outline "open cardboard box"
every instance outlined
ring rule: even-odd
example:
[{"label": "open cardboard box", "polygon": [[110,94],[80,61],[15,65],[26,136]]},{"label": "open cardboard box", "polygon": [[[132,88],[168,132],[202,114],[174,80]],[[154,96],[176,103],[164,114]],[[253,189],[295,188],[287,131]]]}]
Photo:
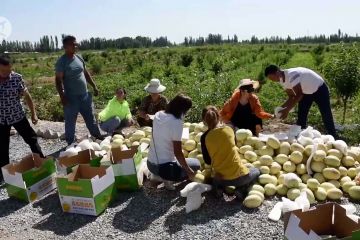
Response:
[{"label": "open cardboard box", "polygon": [[50,157],[46,158],[42,158],[37,154],[30,154],[18,162],[8,164],[2,168],[2,172],[6,186],[9,197],[13,197],[27,202],[32,202],[39,199],[45,195],[49,192],[56,188],[55,179],[56,173],[56,169],[54,160]]},{"label": "open cardboard box", "polygon": [[57,163],[57,172],[60,174],[66,174],[71,172],[72,167],[73,167],[79,164],[89,164],[92,166],[100,166],[100,162],[102,158],[103,157],[96,156],[95,152],[92,150],[85,150],[78,152],[78,154],[70,157],[63,157],[58,159],[56,163]]},{"label": "open cardboard box", "polygon": [[112,148],[107,155],[107,161],[102,161],[102,164],[107,165],[111,165],[114,171],[115,181],[115,188],[119,190],[128,191],[133,191],[139,189],[140,186],[137,175],[138,168],[142,160],[142,152],[150,146],[144,142],[137,147],[136,146],[132,147],[128,150],[123,150],[122,151],[120,147],[116,148]]},{"label": "open cardboard box", "polygon": [[56,179],[60,201],[64,212],[68,212],[89,215],[97,216],[105,210],[111,201],[114,184],[114,173],[111,167],[104,166],[94,167],[87,164],[81,164],[73,167],[72,172],[65,176],[58,176]]},{"label": "open cardboard box", "polygon": [[338,239],[347,240],[355,240],[360,239],[360,223],[355,222],[346,215],[346,209],[335,203],[326,203],[318,205],[307,211],[296,210],[285,214],[284,221],[285,239],[290,240],[323,240],[321,239],[332,240]]}]

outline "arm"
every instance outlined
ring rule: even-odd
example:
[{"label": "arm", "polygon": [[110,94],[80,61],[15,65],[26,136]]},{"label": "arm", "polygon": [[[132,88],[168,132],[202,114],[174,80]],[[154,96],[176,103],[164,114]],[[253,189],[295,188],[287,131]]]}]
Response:
[{"label": "arm", "polygon": [[94,95],[97,96],[98,96],[99,92],[99,91],[93,79],[85,67],[84,72],[84,73],[87,83],[89,83],[91,85],[94,90]]},{"label": "arm", "polygon": [[145,119],[148,120],[149,118],[147,113],[146,112],[147,107],[148,109],[147,97],[145,97],[142,101],[140,106],[139,109],[139,115],[140,117]]},{"label": "arm", "polygon": [[35,106],[34,106],[32,98],[28,90],[26,89],[25,89],[22,94],[24,97],[24,99],[29,108],[30,112],[31,112],[31,116],[32,122],[33,124],[37,124],[38,120],[37,115],[35,110]]},{"label": "arm", "polygon": [[206,136],[209,131],[206,132],[202,135],[200,140],[201,144],[201,148],[203,156],[204,161],[207,165],[211,165],[211,159],[209,155],[209,153],[207,149],[205,140]]},{"label": "arm", "polygon": [[300,83],[299,85],[298,83],[293,89],[287,89],[286,91],[288,95],[288,99],[287,100],[282,106],[284,109],[278,113],[282,114],[281,115],[282,120],[283,119],[287,118],[288,114],[293,107],[302,99],[303,95],[303,94]]},{"label": "arm", "polygon": [[221,118],[224,123],[226,123],[230,122],[234,110],[237,105],[238,100],[239,102],[240,97],[240,93],[237,89],[237,91],[235,91],[229,100],[225,103],[223,108],[221,109],[220,114]]},{"label": "arm", "polygon": [[180,141],[173,141],[174,152],[175,156],[182,167],[186,172],[189,178],[189,179],[193,179],[195,175],[194,171],[189,167],[186,161],[182,151],[182,142]]},{"label": "arm", "polygon": [[56,72],[55,80],[57,92],[58,92],[61,100],[62,105],[65,106],[66,104],[66,99],[64,95],[64,91],[63,84],[64,73],[62,72]]},{"label": "arm", "polygon": [[253,110],[256,116],[261,119],[269,119],[273,117],[273,115],[264,111],[261,104],[259,99],[256,95],[252,95],[253,97],[252,104]]}]

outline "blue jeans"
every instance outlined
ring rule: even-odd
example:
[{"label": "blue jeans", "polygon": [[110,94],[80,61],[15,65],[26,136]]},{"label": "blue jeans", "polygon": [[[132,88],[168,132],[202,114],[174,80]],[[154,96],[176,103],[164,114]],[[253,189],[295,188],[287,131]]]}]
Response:
[{"label": "blue jeans", "polygon": [[99,124],[101,129],[106,132],[110,135],[118,128],[119,128],[121,123],[121,119],[118,117],[113,117],[104,122],[102,122]]},{"label": "blue jeans", "polygon": [[[153,163],[149,161],[147,161],[147,165],[150,172],[155,175],[160,177],[166,180],[175,181],[182,181],[186,179],[187,179],[187,174],[185,171],[177,161],[175,162],[170,162],[159,165]],[[198,159],[190,158],[186,158],[186,161],[190,168],[194,171],[200,170],[201,165]],[[167,172],[165,176],[160,174],[159,171],[160,166]]]},{"label": "blue jeans", "polygon": [[301,100],[298,105],[298,116],[297,125],[301,126],[304,130],[307,126],[307,122],[308,114],[313,102],[317,104],[320,111],[325,128],[328,134],[332,135],[334,138],[338,138],[335,128],[330,102],[330,97],[329,90],[325,82],[315,93],[311,94],[304,94]]},{"label": "blue jeans", "polygon": [[215,186],[223,186],[221,187],[230,186],[234,186],[237,188],[247,188],[251,185],[257,180],[260,175],[260,171],[256,168],[250,168],[248,174],[232,180],[222,180],[216,179],[214,178],[213,182]]},{"label": "blue jeans", "polygon": [[87,93],[82,95],[66,95],[67,104],[64,107],[65,129],[65,138],[68,144],[72,144],[75,140],[75,130],[78,113],[80,113],[84,119],[86,125],[91,135],[95,137],[99,137],[101,135],[95,118],[93,112],[93,104],[92,97],[91,93]]}]

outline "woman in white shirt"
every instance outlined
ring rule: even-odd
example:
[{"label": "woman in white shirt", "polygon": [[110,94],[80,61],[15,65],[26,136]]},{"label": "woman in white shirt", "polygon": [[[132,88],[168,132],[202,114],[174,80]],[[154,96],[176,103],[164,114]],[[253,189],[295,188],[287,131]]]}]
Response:
[{"label": "woman in white shirt", "polygon": [[323,122],[328,133],[337,138],[338,138],[335,128],[330,102],[330,95],[328,87],[322,77],[315,72],[313,70],[301,67],[286,69],[281,69],[275,65],[269,65],[265,70],[265,76],[271,80],[280,83],[283,87],[288,95],[288,99],[282,106],[284,109],[280,111],[281,117],[283,119],[287,118],[289,111],[298,104],[298,116],[297,125],[301,126],[303,129],[307,127],[307,119],[309,111],[313,102],[315,102],[318,106],[322,116]]},{"label": "woman in white shirt", "polygon": [[165,111],[161,111],[156,113],[154,118],[152,136],[147,164],[149,170],[154,176],[150,179],[164,181],[165,186],[167,189],[174,190],[173,182],[185,180],[187,178],[192,179],[195,175],[194,171],[200,170],[200,162],[196,159],[185,159],[182,150],[182,144],[183,118],[187,112],[192,106],[192,102],[189,97],[182,95],[178,95],[173,99],[171,100],[167,106]]}]

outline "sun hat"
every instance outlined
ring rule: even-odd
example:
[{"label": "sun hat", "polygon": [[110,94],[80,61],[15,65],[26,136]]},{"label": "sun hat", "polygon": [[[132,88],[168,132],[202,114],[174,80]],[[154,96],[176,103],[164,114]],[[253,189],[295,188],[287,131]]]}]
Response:
[{"label": "sun hat", "polygon": [[260,82],[249,79],[243,79],[239,81],[239,84],[237,88],[239,89],[239,88],[244,86],[253,85],[253,88],[256,89],[259,87],[259,83]]},{"label": "sun hat", "polygon": [[143,89],[149,93],[161,93],[165,91],[166,89],[166,87],[161,84],[159,79],[151,79],[149,83],[150,84],[147,84],[145,88]]}]

